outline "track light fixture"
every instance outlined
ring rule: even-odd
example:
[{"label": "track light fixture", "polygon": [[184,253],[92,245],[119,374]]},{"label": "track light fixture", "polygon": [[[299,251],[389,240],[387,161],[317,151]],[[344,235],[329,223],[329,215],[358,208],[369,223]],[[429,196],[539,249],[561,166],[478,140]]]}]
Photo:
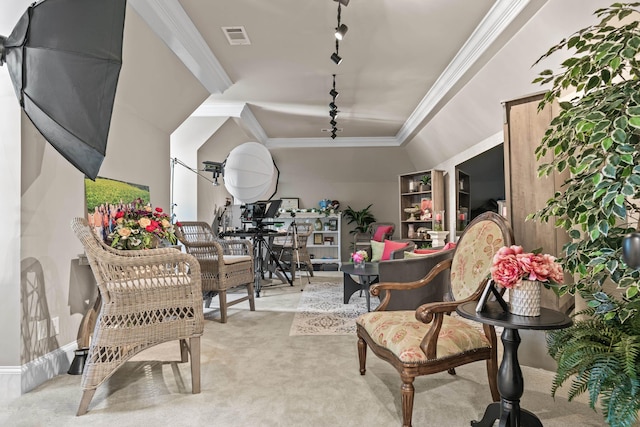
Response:
[{"label": "track light fixture", "polygon": [[335,101],[335,98],[337,98],[339,94],[340,93],[336,91],[335,88],[332,88],[329,92],[329,93]]},{"label": "track light fixture", "polygon": [[350,0],[333,0],[335,1],[342,5],[346,6],[344,7],[348,6]]},{"label": "track light fixture", "polygon": [[334,120],[337,115],[338,111],[336,110],[331,110],[329,113],[329,114]]},{"label": "track light fixture", "polygon": [[339,56],[337,49],[336,48],[336,52],[334,52],[331,56],[331,60],[337,65],[339,65],[342,61],[342,57]]},{"label": "track light fixture", "polygon": [[348,30],[348,26],[344,24],[340,24],[339,27],[337,27],[335,34],[336,39],[340,40],[344,40],[343,39],[346,34]]},{"label": "track light fixture", "polygon": [[329,122],[335,129],[335,127],[337,124],[337,122],[333,119]]},{"label": "track light fixture", "polygon": [[337,104],[336,106],[335,102],[331,102],[329,105],[329,106],[331,110],[336,110],[337,108]]}]

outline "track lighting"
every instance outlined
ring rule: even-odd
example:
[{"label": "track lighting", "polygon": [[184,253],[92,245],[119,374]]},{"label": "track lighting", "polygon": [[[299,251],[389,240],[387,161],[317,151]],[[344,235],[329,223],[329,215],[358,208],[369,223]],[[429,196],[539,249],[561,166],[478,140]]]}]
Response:
[{"label": "track lighting", "polygon": [[331,138],[334,139],[336,138],[336,134],[332,132],[331,134]]},{"label": "track lighting", "polygon": [[338,124],[337,123],[333,118],[329,123],[334,127]]},{"label": "track lighting", "polygon": [[338,65],[342,62],[342,58],[339,56],[337,52],[334,52],[331,56],[332,61],[336,64]]},{"label": "track lighting", "polygon": [[340,40],[344,40],[343,39],[346,34],[348,30],[348,29],[347,25],[343,24],[342,24],[337,27],[335,34],[336,39]]},{"label": "track lighting", "polygon": [[337,105],[333,102],[332,101],[329,105],[329,107],[332,109],[330,110],[335,110],[337,109]]},{"label": "track lighting", "polygon": [[329,92],[329,93],[334,99],[338,97],[339,93],[339,92],[336,91],[335,88],[332,88]]},{"label": "track lighting", "polygon": [[331,110],[329,113],[329,114],[334,120],[337,115],[337,110]]},{"label": "track lighting", "polygon": [[346,6],[344,7],[348,6],[350,0],[333,0],[335,1],[342,5]]}]

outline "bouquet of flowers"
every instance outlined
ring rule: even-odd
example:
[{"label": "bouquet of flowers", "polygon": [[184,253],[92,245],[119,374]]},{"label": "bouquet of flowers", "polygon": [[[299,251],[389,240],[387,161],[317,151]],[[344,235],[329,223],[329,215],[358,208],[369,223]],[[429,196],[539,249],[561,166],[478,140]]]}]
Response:
[{"label": "bouquet of flowers", "polygon": [[360,250],[351,254],[351,259],[354,264],[361,264],[367,261],[368,259],[368,254],[366,250]]},{"label": "bouquet of flowers", "polygon": [[520,286],[523,280],[527,280],[559,284],[563,283],[563,273],[561,265],[557,263],[554,256],[537,252],[525,253],[522,247],[514,245],[509,247],[504,246],[498,250],[493,259],[491,270],[491,276],[495,283],[505,288],[512,288]]},{"label": "bouquet of flowers", "polygon": [[111,246],[117,249],[130,250],[148,249],[157,247],[161,240],[165,240],[172,244],[178,243],[174,231],[173,224],[170,222],[168,214],[164,213],[162,208],[157,207],[154,209],[149,205],[142,205],[139,200],[132,203],[121,207],[115,214],[115,228],[108,234],[107,239]]}]

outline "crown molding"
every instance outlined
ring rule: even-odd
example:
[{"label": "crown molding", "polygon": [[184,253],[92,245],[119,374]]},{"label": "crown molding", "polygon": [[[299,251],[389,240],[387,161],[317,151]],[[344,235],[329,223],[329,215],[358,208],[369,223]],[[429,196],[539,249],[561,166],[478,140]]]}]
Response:
[{"label": "crown molding", "polygon": [[340,137],[333,139],[327,137],[325,138],[269,138],[264,145],[269,148],[338,148],[336,147],[345,148],[380,147],[398,147],[400,145],[396,137]]},{"label": "crown molding", "polygon": [[197,29],[180,4],[178,0],[129,0],[129,3],[150,27],[178,57],[192,73],[210,93],[222,93],[230,87],[233,83]]},{"label": "crown molding", "polygon": [[437,80],[406,121],[396,136],[401,146],[418,131],[424,120],[444,97],[507,27],[521,12],[529,4],[530,0],[497,0],[490,10]]},{"label": "crown molding", "polygon": [[226,117],[238,119],[238,123],[242,129],[258,142],[264,145],[268,138],[266,133],[250,109],[247,103],[243,102],[214,102],[206,101],[192,113],[190,117]]}]

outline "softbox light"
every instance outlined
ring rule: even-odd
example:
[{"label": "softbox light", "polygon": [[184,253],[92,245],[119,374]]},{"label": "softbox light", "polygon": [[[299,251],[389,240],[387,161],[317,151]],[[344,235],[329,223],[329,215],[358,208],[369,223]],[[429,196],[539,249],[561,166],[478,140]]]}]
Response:
[{"label": "softbox light", "polygon": [[260,200],[269,199],[275,192],[278,176],[276,168],[269,150],[262,144],[255,142],[248,142],[235,147],[229,154],[225,163],[224,181],[227,191],[240,203],[253,203]]},{"label": "softbox light", "polygon": [[97,176],[106,152],[106,147],[117,83],[122,61],[122,45],[126,0],[45,0],[32,4],[19,20],[9,37],[0,37],[0,65],[6,62],[16,94],[25,113],[48,142],[73,165],[92,180]]}]

